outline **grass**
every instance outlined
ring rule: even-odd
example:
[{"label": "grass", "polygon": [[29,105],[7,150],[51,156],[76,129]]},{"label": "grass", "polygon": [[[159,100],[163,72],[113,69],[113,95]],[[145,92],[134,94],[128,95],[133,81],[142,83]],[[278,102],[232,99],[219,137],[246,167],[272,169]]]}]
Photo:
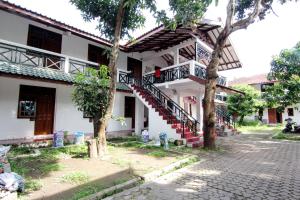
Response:
[{"label": "grass", "polygon": [[251,133],[255,132],[257,133],[262,132],[266,133],[267,132],[277,132],[282,130],[283,129],[283,125],[279,124],[281,125],[274,125],[272,126],[264,124],[263,125],[261,124],[257,124],[259,125],[249,126],[238,126],[237,129],[242,132],[244,133],[251,132]]},{"label": "grass", "polygon": [[91,184],[93,185],[88,185],[84,186],[76,192],[74,194],[71,199],[72,200],[77,200],[82,198],[96,193],[106,188],[100,184]]},{"label": "grass", "polygon": [[42,184],[40,180],[26,179],[25,182],[26,189],[26,193],[32,192],[33,191],[37,191],[41,189],[43,185]]},{"label": "grass", "polygon": [[289,140],[300,141],[300,135],[298,134],[299,135],[293,134],[288,134],[280,132],[275,133],[272,137],[274,139],[285,140]]},{"label": "grass", "polygon": [[158,150],[157,150],[147,153],[147,155],[152,156],[158,158],[162,158],[168,156],[168,152],[165,151],[161,149],[160,149]]},{"label": "grass", "polygon": [[[89,185],[84,185],[81,189],[74,193],[73,198],[72,196],[71,200],[77,200],[83,198],[101,191],[109,187],[110,186],[106,186],[106,187],[100,184],[87,184]],[[116,185],[121,184],[131,179],[127,178],[121,178],[116,180],[113,183],[113,185]],[[112,194],[108,194],[105,196],[109,196],[115,193],[111,193]],[[113,191],[116,193],[118,191]]]},{"label": "grass", "polygon": [[89,175],[85,174],[87,173],[79,172],[74,172],[70,173],[66,175],[64,175],[61,179],[62,182],[67,183],[74,184],[76,185],[85,183],[89,181],[90,179]]}]

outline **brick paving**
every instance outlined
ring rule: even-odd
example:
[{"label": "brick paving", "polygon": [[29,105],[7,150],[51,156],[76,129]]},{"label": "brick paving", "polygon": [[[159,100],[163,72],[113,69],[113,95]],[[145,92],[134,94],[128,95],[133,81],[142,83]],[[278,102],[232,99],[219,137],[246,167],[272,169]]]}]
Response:
[{"label": "brick paving", "polygon": [[300,199],[300,142],[291,142],[273,140],[266,138],[266,135],[259,135],[243,135],[226,138],[219,141],[228,150],[222,153],[210,153],[205,156],[201,156],[203,161],[182,169],[173,172],[163,176],[154,181],[144,184],[107,198],[107,200],[121,200],[131,199],[144,200],[170,199],[174,200],[181,199],[243,199],[251,199],[255,200],[264,199],[278,199],[282,200],[295,199]]}]

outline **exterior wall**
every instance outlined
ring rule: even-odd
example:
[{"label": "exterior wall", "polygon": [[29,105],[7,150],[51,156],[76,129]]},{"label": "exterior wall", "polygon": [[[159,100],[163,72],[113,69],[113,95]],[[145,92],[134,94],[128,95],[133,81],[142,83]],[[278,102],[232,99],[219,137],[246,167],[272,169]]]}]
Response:
[{"label": "exterior wall", "polygon": [[[27,45],[27,41],[28,31],[29,24],[54,32],[58,33],[62,35],[62,45],[61,54],[85,60],[87,60],[88,56],[88,45],[90,44],[101,47],[107,49],[107,47],[99,44],[95,42],[85,39],[75,35],[69,35],[62,31],[30,20],[13,14],[8,13],[0,9],[0,27],[6,27],[0,29],[0,39],[1,39],[21,44]],[[128,55],[128,53],[120,52],[118,61],[117,62],[117,68],[127,70],[127,55],[137,59],[141,59],[141,55],[136,53]]]},{"label": "exterior wall", "polygon": [[[284,122],[285,118],[286,119],[290,118],[299,125],[300,125],[300,112],[299,107],[300,109],[300,104],[296,104],[295,106],[291,106],[286,108],[282,116]],[[294,116],[288,116],[288,114],[287,109],[289,108],[293,108],[294,112]],[[299,109],[296,109],[297,108]]]},{"label": "exterior wall", "polygon": [[[18,119],[17,115],[19,92],[19,87],[21,84],[28,85],[46,87],[56,88],[55,116],[54,117],[54,130],[65,130],[70,132],[81,131],[88,133],[93,133],[93,124],[89,122],[89,119],[83,118],[83,113],[77,110],[71,99],[72,87],[73,86],[44,82],[10,78],[4,77],[0,77],[0,123],[1,121],[0,130],[0,140],[6,139],[27,138],[32,138],[34,135],[34,121],[30,121],[29,119]],[[124,106],[125,96],[130,94],[117,92],[115,100],[115,107],[113,113],[116,116],[124,116]],[[128,126],[123,126],[118,122],[110,120],[107,132],[112,132],[126,130],[131,130],[131,118],[126,118],[125,121]]]}]

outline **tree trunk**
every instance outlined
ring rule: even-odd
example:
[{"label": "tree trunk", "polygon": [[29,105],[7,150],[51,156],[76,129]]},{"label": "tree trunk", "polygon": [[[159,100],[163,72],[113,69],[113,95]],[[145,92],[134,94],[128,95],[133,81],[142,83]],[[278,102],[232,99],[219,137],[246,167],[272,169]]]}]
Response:
[{"label": "tree trunk", "polygon": [[226,36],[226,31],[223,30],[220,34],[215,45],[211,60],[207,68],[207,82],[205,86],[204,107],[203,127],[204,135],[204,148],[211,149],[215,149],[216,147],[215,140],[216,136],[215,129],[216,118],[215,111],[215,101],[214,103],[215,97],[218,74],[217,75],[218,68],[220,61],[221,56],[222,58],[222,51],[225,44],[228,36]]},{"label": "tree trunk", "polygon": [[118,57],[119,51],[120,41],[122,26],[123,19],[125,11],[125,0],[121,0],[120,3],[117,16],[116,17],[116,23],[115,27],[114,40],[112,49],[109,62],[109,67],[108,65],[110,72],[111,80],[109,88],[109,101],[107,110],[104,116],[100,120],[98,134],[98,151],[99,157],[101,157],[106,154],[107,150],[106,143],[106,135],[105,130],[107,126],[112,114],[115,94],[116,90],[117,70],[116,64]]},{"label": "tree trunk", "polygon": [[241,115],[239,120],[239,124],[242,124],[244,120],[244,115]]},{"label": "tree trunk", "polygon": [[97,145],[97,141],[96,139],[92,139],[88,141],[87,142],[88,148],[88,152],[89,158],[97,158],[98,156]]}]

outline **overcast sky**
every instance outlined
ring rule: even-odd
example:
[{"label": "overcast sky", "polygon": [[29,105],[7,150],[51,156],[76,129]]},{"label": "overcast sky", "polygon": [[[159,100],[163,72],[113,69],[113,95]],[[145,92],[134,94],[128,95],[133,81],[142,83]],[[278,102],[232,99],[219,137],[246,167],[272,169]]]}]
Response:
[{"label": "overcast sky", "polygon": [[[281,50],[281,49],[293,47],[300,39],[300,28],[299,24],[300,14],[300,3],[291,2],[284,5],[275,5],[274,9],[277,15],[269,14],[264,21],[258,22],[249,26],[247,30],[240,30],[233,34],[230,38],[243,65],[243,69],[230,70],[222,74],[231,79],[237,77],[248,76],[256,74],[269,72],[270,67],[270,63],[272,56],[278,54]],[[95,22],[90,23],[84,22],[79,11],[74,6],[70,4],[68,0],[10,0],[8,1],[37,12],[52,18],[95,34],[100,35],[99,31],[95,30],[96,24]],[[214,19],[220,17],[224,20],[225,14],[226,0],[222,0],[217,7],[211,6],[206,14],[205,18]],[[147,21],[145,27],[134,32],[132,36],[136,37],[143,33],[152,29],[157,25],[149,13],[146,13],[147,17]],[[167,0],[157,0],[159,8],[165,8],[168,2]]]}]

